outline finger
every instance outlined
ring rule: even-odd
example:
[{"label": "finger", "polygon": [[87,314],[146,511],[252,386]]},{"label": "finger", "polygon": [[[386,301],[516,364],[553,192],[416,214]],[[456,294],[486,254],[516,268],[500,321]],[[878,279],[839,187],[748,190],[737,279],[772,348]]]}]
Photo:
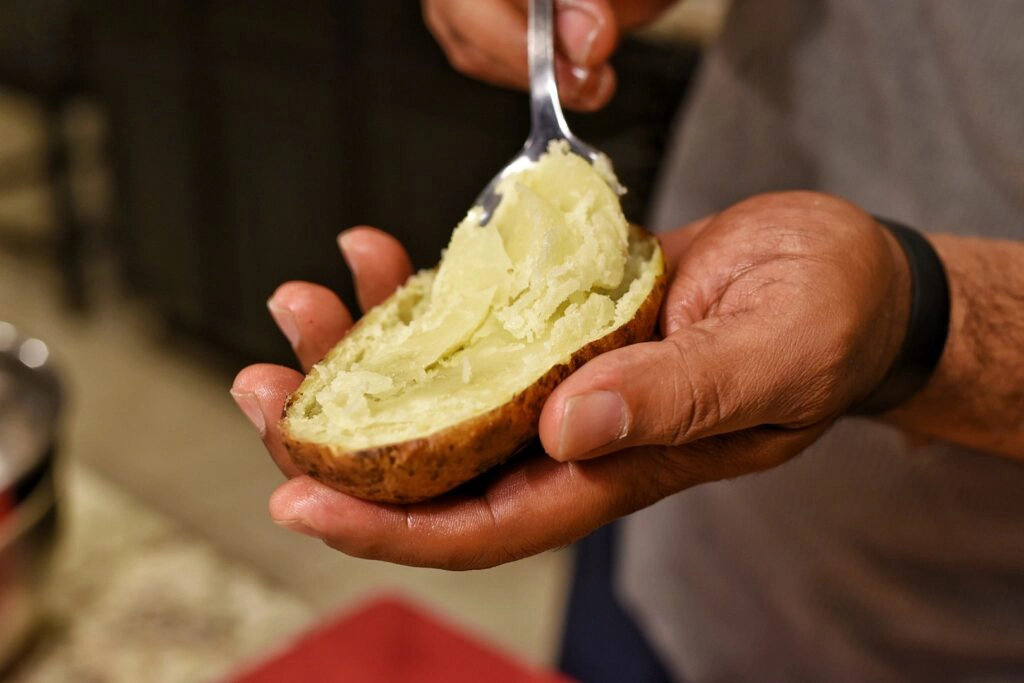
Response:
[{"label": "finger", "polygon": [[526,12],[523,2],[481,2],[477,0],[448,0],[444,2],[433,1],[424,3],[424,17],[428,26],[437,39],[452,66],[461,73],[493,84],[525,88],[527,81],[526,58]]},{"label": "finger", "polygon": [[270,514],[278,524],[325,540],[330,546],[349,555],[416,566],[464,569],[489,567],[571,543],[602,524],[630,511],[628,487],[637,484],[612,457],[581,466],[574,464],[560,464],[544,457],[530,458],[515,467],[479,497],[446,498],[411,506],[379,505],[348,496],[308,478],[298,478],[278,488],[270,500]]},{"label": "finger", "polygon": [[304,476],[282,485],[271,497],[270,514],[279,524],[326,541],[332,547],[353,556],[410,565],[462,570],[485,568],[569,544],[602,525],[692,485],[768,467],[792,457],[820,435],[820,431],[788,432],[781,429],[735,435],[681,449],[651,448],[637,449],[582,463],[561,464],[544,457],[522,459],[489,486],[483,496],[442,499],[410,506],[380,505],[347,496]]},{"label": "finger", "polygon": [[287,477],[293,477],[299,474],[282,442],[278,423],[282,415],[285,402],[290,394],[297,389],[303,378],[301,374],[289,368],[267,364],[251,365],[239,372],[234,381],[230,393],[242,411],[254,426],[275,463]]},{"label": "finger", "polygon": [[412,265],[408,255],[398,240],[383,231],[368,227],[356,227],[340,234],[338,238],[339,246],[355,280],[357,298],[361,307],[364,312],[380,303],[389,296],[411,276]]},{"label": "finger", "polygon": [[786,352],[784,346],[795,342],[783,336],[766,337],[765,326],[737,321],[707,320],[685,328],[663,340],[625,347],[596,357],[558,386],[546,403],[540,419],[540,436],[545,449],[553,458],[564,461],[586,458],[637,445],[679,446],[706,437],[774,423],[778,412],[770,397],[786,396],[781,386],[788,371],[778,366],[777,358],[800,357],[797,351]]},{"label": "finger", "polygon": [[282,332],[289,341],[303,368],[307,370],[318,361],[336,344],[352,325],[352,318],[346,307],[332,291],[324,287],[307,282],[293,281],[281,285],[269,299],[267,305],[271,315]]},{"label": "finger", "polygon": [[563,103],[567,108],[581,112],[593,112],[603,107],[612,99],[617,87],[617,77],[613,68],[606,64],[589,69],[569,66],[562,58],[556,58],[556,69],[559,91]]},{"label": "finger", "polygon": [[613,10],[607,0],[559,0],[556,4],[557,13],[555,19],[558,51],[576,66],[591,68],[604,64],[611,56],[617,44],[619,37],[616,18]]}]

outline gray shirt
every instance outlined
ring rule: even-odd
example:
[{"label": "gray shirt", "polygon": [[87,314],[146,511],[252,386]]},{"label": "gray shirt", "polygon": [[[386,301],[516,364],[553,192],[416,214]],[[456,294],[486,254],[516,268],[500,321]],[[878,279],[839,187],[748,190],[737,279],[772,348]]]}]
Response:
[{"label": "gray shirt", "polygon": [[[896,430],[868,420],[845,419],[806,452],[776,470],[682,492],[627,519],[620,565],[620,596],[680,681],[1024,680],[1024,464],[940,442],[914,444]],[[653,225],[664,230],[718,210],[753,193],[791,188],[819,189],[847,197],[867,210],[929,231],[1024,239],[1024,0],[736,0],[720,43],[709,54],[667,160]]]}]

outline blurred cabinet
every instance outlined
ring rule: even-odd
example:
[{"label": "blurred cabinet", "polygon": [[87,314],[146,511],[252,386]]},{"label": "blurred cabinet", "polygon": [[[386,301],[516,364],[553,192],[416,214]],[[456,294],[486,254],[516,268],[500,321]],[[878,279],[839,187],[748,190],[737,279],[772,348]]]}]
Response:
[{"label": "blurred cabinet", "polygon": [[[485,86],[454,73],[422,24],[418,3],[410,1],[251,0],[247,2],[163,0],[91,0],[82,18],[89,74],[110,114],[120,208],[119,241],[128,280],[153,300],[170,320],[239,355],[239,359],[289,359],[288,349],[266,314],[264,302],[279,282],[299,277],[330,285],[352,305],[351,283],[333,242],[337,231],[355,224],[375,224],[395,234],[408,245],[417,266],[430,266],[484,182],[520,147],[528,128],[526,96]],[[693,52],[632,42],[618,56],[623,89],[613,105],[601,114],[573,120],[581,135],[608,149],[630,189],[634,219],[640,217],[670,121],[696,61]]]}]

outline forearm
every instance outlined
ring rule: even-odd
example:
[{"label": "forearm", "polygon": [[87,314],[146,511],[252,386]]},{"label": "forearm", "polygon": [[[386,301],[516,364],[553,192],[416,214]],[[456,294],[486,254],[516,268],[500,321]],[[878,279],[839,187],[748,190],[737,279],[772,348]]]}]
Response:
[{"label": "forearm", "polygon": [[951,316],[949,337],[939,366],[926,387],[906,404],[886,415],[885,420],[909,431],[1024,460],[1024,243],[938,235],[930,238],[945,264],[951,291]]}]

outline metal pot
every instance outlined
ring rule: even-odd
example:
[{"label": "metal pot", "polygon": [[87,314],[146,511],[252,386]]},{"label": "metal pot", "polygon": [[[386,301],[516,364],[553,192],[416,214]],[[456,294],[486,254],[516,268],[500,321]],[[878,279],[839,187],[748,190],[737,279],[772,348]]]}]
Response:
[{"label": "metal pot", "polygon": [[59,384],[49,361],[49,352],[43,341],[21,336],[13,325],[0,321],[0,671],[13,658],[31,633],[39,618],[42,599],[42,585],[57,536],[56,503],[53,469],[55,435],[60,405]]}]

